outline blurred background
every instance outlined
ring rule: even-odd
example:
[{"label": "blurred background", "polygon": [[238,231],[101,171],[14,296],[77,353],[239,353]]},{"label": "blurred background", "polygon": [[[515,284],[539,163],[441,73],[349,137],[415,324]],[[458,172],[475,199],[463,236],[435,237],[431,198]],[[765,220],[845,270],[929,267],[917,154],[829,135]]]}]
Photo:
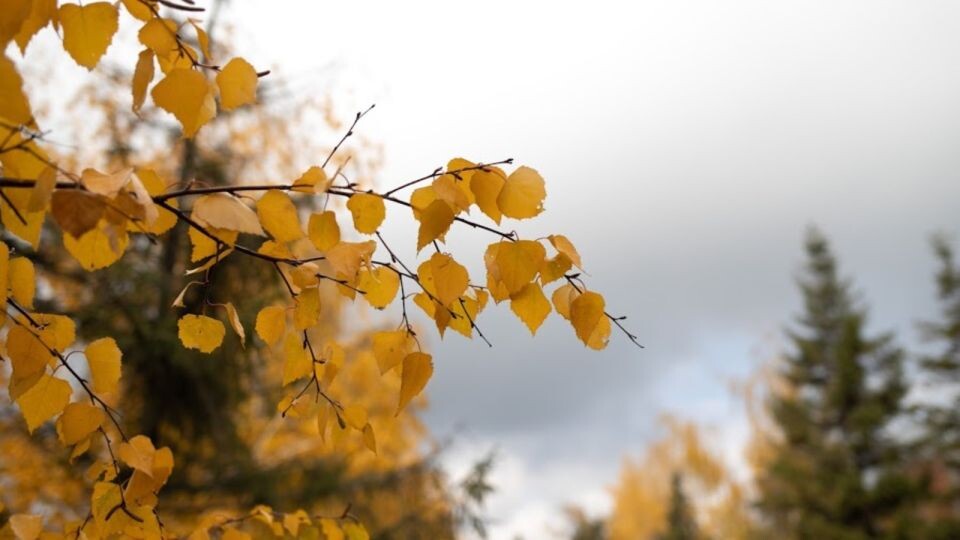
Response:
[{"label": "blurred background", "polygon": [[[377,104],[357,128],[355,176],[378,187],[390,187],[432,171],[454,157],[489,162],[511,157],[536,168],[547,181],[546,213],[516,227],[524,237],[567,234],[582,254],[589,280],[646,348],[638,349],[617,332],[602,353],[585,349],[562,320],[549,318],[534,339],[502,305],[479,321],[494,348],[453,335],[429,338],[437,367],[419,416],[397,434],[396,462],[387,465],[347,464],[349,488],[365,491],[372,513],[397,493],[390,470],[415,471],[407,485],[440,517],[419,524],[391,505],[406,529],[387,522],[380,537],[439,537],[429,526],[470,539],[484,532],[491,538],[764,538],[785,531],[798,538],[956,538],[960,533],[960,421],[954,401],[960,382],[960,273],[951,251],[960,245],[960,6],[952,2],[845,1],[593,2],[588,4],[405,2],[244,1],[219,3],[217,39],[272,74],[262,89],[264,109],[215,132],[204,159],[179,146],[172,159],[161,135],[156,158],[171,170],[218,171],[225,178],[263,174],[294,178],[335,142],[355,112]],[[483,273],[480,253],[491,239],[465,227],[448,234],[448,247],[476,276]],[[241,491],[255,485],[282,494],[284,485],[202,468],[177,484],[185,493],[222,473]],[[303,143],[275,148],[279,156],[268,168],[235,168],[281,134]],[[98,135],[119,161],[124,140],[147,146],[156,139],[108,129]],[[81,70],[37,61],[31,69],[71,85]],[[386,232],[406,240],[416,235],[414,221],[388,213]],[[144,403],[139,418],[160,433],[168,420]],[[89,128],[42,123],[65,141]],[[183,443],[186,455],[204,455],[204,443]],[[226,387],[222,403],[250,403]],[[133,65],[118,65],[116,77],[126,83]],[[106,111],[104,124],[125,126]],[[255,461],[253,452],[236,457],[236,463]],[[43,60],[43,44],[26,53]],[[363,314],[375,326],[382,315]]]}]

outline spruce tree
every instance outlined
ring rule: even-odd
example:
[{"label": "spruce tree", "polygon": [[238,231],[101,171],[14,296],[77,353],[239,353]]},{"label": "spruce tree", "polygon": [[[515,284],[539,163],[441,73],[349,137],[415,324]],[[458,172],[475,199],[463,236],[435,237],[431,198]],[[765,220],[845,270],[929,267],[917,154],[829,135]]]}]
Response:
[{"label": "spruce tree", "polygon": [[926,535],[931,538],[960,538],[960,490],[955,479],[960,478],[960,269],[950,243],[943,237],[936,237],[932,245],[940,264],[936,277],[937,291],[942,313],[940,320],[924,323],[923,328],[925,336],[938,351],[921,359],[925,394],[933,396],[918,407],[924,426],[924,435],[918,444],[917,453],[929,465],[926,470],[928,483],[924,508],[927,519]]},{"label": "spruce tree", "polygon": [[695,540],[700,537],[697,525],[688,500],[683,488],[682,475],[676,471],[672,477],[670,502],[667,517],[667,530],[658,536],[658,540]]},{"label": "spruce tree", "polygon": [[768,403],[770,415],[781,436],[775,446],[775,452],[759,476],[758,508],[775,537],[806,539],[862,539],[894,536],[903,520],[909,489],[900,461],[899,442],[890,434],[890,423],[900,415],[905,388],[902,371],[903,353],[888,334],[869,336],[865,332],[866,311],[852,297],[849,284],[838,276],[837,264],[824,236],[812,230],[806,238],[806,268],[799,282],[805,310],[788,333],[790,345],[779,374],[784,388],[772,394]]}]

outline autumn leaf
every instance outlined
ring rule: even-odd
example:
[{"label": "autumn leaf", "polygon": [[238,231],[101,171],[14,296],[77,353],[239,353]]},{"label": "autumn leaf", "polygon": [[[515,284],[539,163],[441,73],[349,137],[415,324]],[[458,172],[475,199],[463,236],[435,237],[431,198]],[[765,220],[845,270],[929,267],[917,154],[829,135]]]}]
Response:
[{"label": "autumn leaf", "polygon": [[420,394],[433,374],[433,366],[432,357],[428,354],[420,352],[412,352],[405,357],[402,363],[400,396],[396,414],[397,416],[414,397]]},{"label": "autumn leaf", "polygon": [[[23,91],[23,82],[12,61],[0,53],[0,117],[4,117],[17,124],[27,125],[32,122],[33,115],[27,98]],[[6,10],[0,10],[1,14]]]},{"label": "autumn leaf", "polygon": [[57,421],[57,433],[62,443],[69,446],[76,444],[84,439],[101,426],[105,418],[103,410],[97,406],[86,403],[79,402],[68,404]]},{"label": "autumn leaf", "polygon": [[498,204],[498,199],[501,191],[505,183],[505,179],[503,174],[499,169],[491,168],[491,170],[477,170],[471,178],[470,187],[475,197],[475,201],[480,210],[499,225],[503,214]]},{"label": "autumn leaf", "polygon": [[376,359],[381,375],[384,374],[400,364],[413,347],[413,341],[405,330],[398,330],[400,331],[378,332],[373,334],[372,339],[373,353]]},{"label": "autumn leaf", "polygon": [[145,49],[139,53],[138,60],[135,67],[132,83],[132,109],[134,113],[139,113],[146,97],[147,88],[154,77],[154,53],[149,49]]},{"label": "autumn leaf", "polygon": [[216,116],[216,106],[213,89],[202,73],[189,69],[178,68],[171,71],[152,89],[151,95],[155,104],[175,116],[181,124],[184,138],[192,138],[201,127]]},{"label": "autumn leaf", "polygon": [[292,186],[294,191],[310,193],[321,193],[326,191],[330,182],[324,170],[317,166],[312,166],[293,182]]},{"label": "autumn leaf", "polygon": [[357,282],[357,288],[364,292],[364,298],[373,307],[379,309],[383,309],[393,301],[397,294],[400,284],[400,279],[394,270],[384,267],[379,267],[372,269],[361,269],[358,275]]},{"label": "autumn leaf", "polygon": [[537,330],[541,325],[551,311],[550,303],[544,294],[539,284],[532,282],[526,285],[518,292],[511,296],[511,309],[524,323],[528,328],[533,336]]},{"label": "autumn leaf", "polygon": [[326,211],[318,213],[311,214],[308,224],[308,236],[315,247],[322,252],[329,250],[339,243],[341,238],[340,229],[336,219],[336,214],[332,211]]},{"label": "autumn leaf", "polygon": [[116,8],[113,4],[106,2],[95,2],[81,6],[76,4],[65,4],[59,7],[59,18],[63,33],[63,47],[78,64],[91,70],[95,67],[109,46],[118,28],[118,13]]},{"label": "autumn leaf", "polygon": [[420,225],[418,233],[417,250],[419,251],[425,246],[446,234],[454,220],[455,215],[447,202],[437,199],[432,202],[424,209],[420,215]]},{"label": "autumn leaf", "polygon": [[275,239],[279,242],[291,242],[304,236],[301,227],[296,207],[288,195],[279,191],[269,191],[257,201],[256,211],[263,228]]},{"label": "autumn leaf", "polygon": [[438,299],[443,306],[448,307],[458,300],[466,290],[469,283],[469,278],[466,268],[455,261],[451,256],[441,253],[434,253],[429,260],[422,263],[418,269],[418,275],[424,288],[429,291]]},{"label": "autumn leaf", "polygon": [[256,99],[256,93],[258,78],[255,68],[244,59],[238,57],[230,60],[217,75],[216,79],[220,92],[221,106],[226,110],[232,110],[244,105],[254,103]]},{"label": "autumn leaf", "polygon": [[505,216],[517,219],[524,219],[534,217],[543,212],[543,202],[546,196],[544,181],[537,171],[523,165],[508,176],[497,198],[497,206]]},{"label": "autumn leaf", "polygon": [[368,417],[367,410],[360,405],[355,404],[345,407],[341,414],[348,425],[357,430],[362,430],[367,423]]},{"label": "autumn leaf", "polygon": [[198,198],[194,203],[191,215],[193,219],[197,220],[200,224],[216,228],[263,236],[265,235],[256,213],[237,198],[229,194],[215,193]]},{"label": "autumn leaf", "polygon": [[198,350],[204,353],[210,353],[220,346],[225,335],[225,326],[218,320],[202,315],[187,314],[180,318],[178,325],[178,335],[184,347]]},{"label": "autumn leaf", "polygon": [[27,424],[28,429],[31,433],[38,427],[48,420],[62,412],[68,403],[72,392],[69,384],[64,380],[44,374],[32,387],[24,392],[16,401],[20,407]]},{"label": "autumn leaf", "polygon": [[95,392],[111,394],[116,392],[121,375],[121,363],[122,353],[113,338],[106,337],[98,339],[87,345],[84,354],[87,360],[92,378],[92,385]]},{"label": "autumn leaf", "polygon": [[385,207],[382,197],[367,193],[358,193],[350,197],[347,202],[347,207],[352,215],[355,229],[359,232],[367,234],[371,234],[375,233],[385,218]]},{"label": "autumn leaf", "polygon": [[564,235],[551,235],[547,237],[555,249],[561,254],[565,255],[572,263],[574,265],[581,269],[582,269],[582,264],[580,256],[573,244]]},{"label": "autumn leaf", "polygon": [[605,303],[603,297],[596,293],[589,291],[585,291],[570,302],[570,321],[576,331],[577,336],[586,344],[589,344],[591,336],[604,316]]},{"label": "autumn leaf", "polygon": [[283,306],[267,306],[258,313],[255,324],[255,330],[260,338],[269,345],[275,345],[283,335],[285,331],[285,314],[286,308]]}]

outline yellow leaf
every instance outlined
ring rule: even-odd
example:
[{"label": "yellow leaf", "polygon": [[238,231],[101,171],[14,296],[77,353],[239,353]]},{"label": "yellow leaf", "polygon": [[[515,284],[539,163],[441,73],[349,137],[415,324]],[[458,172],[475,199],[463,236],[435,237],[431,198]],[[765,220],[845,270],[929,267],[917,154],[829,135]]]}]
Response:
[{"label": "yellow leaf", "polygon": [[[12,61],[0,53],[0,116],[15,124],[28,125],[33,121],[33,117],[28,99],[23,91],[23,81]],[[5,13],[5,7],[0,13]]]},{"label": "yellow leaf", "polygon": [[343,524],[343,532],[346,536],[346,540],[369,540],[369,535],[364,526],[360,523],[352,522],[348,521]]},{"label": "yellow leaf", "polygon": [[431,203],[438,199],[437,195],[432,185],[428,185],[417,189],[412,192],[409,200],[415,219],[420,220],[422,219],[422,214]]},{"label": "yellow leaf", "polygon": [[601,350],[606,347],[611,333],[612,328],[610,320],[607,316],[602,316],[599,321],[586,344],[590,348],[596,350]]},{"label": "yellow leaf", "polygon": [[210,41],[207,33],[197,22],[190,18],[188,21],[194,29],[197,36],[197,40],[205,59],[209,64],[212,57],[210,47]]},{"label": "yellow leaf", "polygon": [[221,192],[200,197],[195,202],[190,216],[202,225],[251,234],[265,236],[256,213],[236,197]]},{"label": "yellow leaf", "polygon": [[145,49],[139,53],[137,62],[135,68],[132,83],[132,109],[134,113],[138,113],[145,101],[147,89],[154,76],[154,53],[149,49]]},{"label": "yellow leaf", "polygon": [[45,367],[52,362],[53,358],[50,352],[38,338],[32,332],[21,326],[12,326],[9,331],[6,338],[6,352],[12,363],[14,379],[23,380],[33,378],[43,372]]},{"label": "yellow leaf", "polygon": [[18,257],[10,260],[8,268],[9,276],[9,285],[13,299],[23,307],[32,308],[35,290],[35,272],[33,264],[30,260],[24,257]]},{"label": "yellow leaf", "polygon": [[103,410],[97,406],[81,402],[67,404],[62,414],[58,419],[56,424],[58,436],[63,444],[68,446],[76,444],[86,438],[100,426],[105,418]]},{"label": "yellow leaf", "polygon": [[14,39],[23,54],[34,35],[41,29],[51,22],[57,15],[57,0],[34,0],[31,12],[28,18],[24,21]]},{"label": "yellow leaf", "polygon": [[476,317],[479,312],[479,304],[477,300],[468,296],[464,296],[461,300],[463,302],[456,302],[451,306],[451,310],[458,316],[455,318],[451,316],[449,322],[449,328],[453,329],[465,337],[472,339],[473,335],[473,326],[471,322],[476,320]]},{"label": "yellow leaf", "polygon": [[365,447],[375,454],[377,453],[377,447],[375,435],[374,431],[370,423],[367,423],[363,428],[363,440]]},{"label": "yellow leaf", "polygon": [[604,315],[605,303],[603,297],[597,293],[585,291],[570,302],[570,320],[576,331],[577,336],[585,343],[589,345],[590,339]]},{"label": "yellow leaf", "polygon": [[278,305],[264,307],[257,315],[255,326],[255,330],[262,340],[269,345],[275,345],[283,335],[285,331],[285,307]]},{"label": "yellow leaf", "polygon": [[52,348],[62,352],[68,348],[72,344],[75,339],[76,333],[76,326],[73,320],[66,316],[60,315],[41,313],[36,313],[31,316],[43,328],[39,331],[39,335],[44,342]]},{"label": "yellow leaf", "polygon": [[389,371],[401,363],[403,359],[411,350],[413,346],[413,341],[404,329],[397,331],[387,331],[374,333],[372,337],[372,343],[373,353],[378,365],[381,375]]},{"label": "yellow leaf", "polygon": [[122,353],[113,338],[105,337],[91,342],[85,349],[84,354],[88,363],[92,379],[92,386],[95,392],[112,394],[116,392],[121,375],[121,363]]},{"label": "yellow leaf", "polygon": [[[158,175],[155,171],[148,169],[138,168],[135,172],[136,177],[146,192],[148,196],[155,196],[164,193],[167,189],[169,184]],[[147,223],[144,228],[149,232],[156,235],[161,235],[173,227],[178,220],[177,216],[168,210],[157,207],[157,218],[151,223]],[[179,203],[175,200],[168,200],[166,203],[176,208]]]},{"label": "yellow leaf", "polygon": [[59,7],[59,18],[63,33],[63,47],[78,64],[91,70],[95,67],[109,46],[118,28],[118,11],[113,4],[106,2],[96,2],[81,6],[74,4],[65,4]]},{"label": "yellow leaf", "polygon": [[190,69],[178,68],[170,71],[153,89],[151,93],[154,103],[175,116],[181,124],[184,137],[190,138],[195,135],[198,129],[216,116],[216,105],[211,85],[201,73]]},{"label": "yellow leaf", "polygon": [[302,337],[297,333],[290,333],[285,336],[283,348],[284,357],[283,372],[283,383],[284,385],[311,374],[313,363]]},{"label": "yellow leaf", "polygon": [[511,309],[526,325],[533,336],[551,311],[550,303],[545,296],[539,284],[535,282],[530,282],[517,293],[511,296]]},{"label": "yellow leaf", "polygon": [[63,231],[77,238],[83,235],[97,226],[106,208],[106,199],[100,195],[77,189],[55,190],[51,197],[51,212],[55,220]]},{"label": "yellow leaf", "polygon": [[446,234],[455,218],[455,215],[449,204],[442,200],[437,199],[430,203],[420,214],[420,225],[418,233],[418,237],[417,248],[418,252],[425,246]]},{"label": "yellow leaf", "polygon": [[319,321],[321,305],[319,290],[316,286],[311,288],[303,289],[297,297],[294,312],[294,327],[299,330],[305,330],[317,324]]},{"label": "yellow leaf", "polygon": [[264,229],[275,239],[279,242],[290,242],[303,237],[302,231],[296,207],[288,195],[279,191],[269,191],[256,202],[256,212]]},{"label": "yellow leaf", "polygon": [[322,518],[320,521],[321,528],[324,535],[325,540],[344,540],[344,535],[342,531],[335,520],[331,518]]},{"label": "yellow leaf", "polygon": [[[6,243],[0,240],[0,284],[5,284],[8,282],[9,268],[9,259],[10,255],[9,248]],[[7,306],[8,291],[6,286],[0,286],[0,305]],[[3,318],[0,318],[0,322],[2,322]]]},{"label": "yellow leaf", "polygon": [[330,182],[324,170],[317,166],[312,166],[293,182],[294,191],[310,193],[321,193],[326,191],[329,186]]},{"label": "yellow leaf", "polygon": [[450,207],[458,212],[468,210],[474,199],[473,193],[470,190],[470,181],[465,178],[458,178],[452,174],[444,174],[437,178],[432,184],[437,198],[448,203]]},{"label": "yellow leaf", "polygon": [[228,320],[232,328],[240,339],[241,346],[245,348],[245,333],[244,328],[240,320],[238,312],[232,303],[228,302],[224,306],[228,316]]},{"label": "yellow leaf", "polygon": [[111,199],[117,196],[120,192],[129,182],[133,173],[133,168],[124,168],[112,173],[102,173],[94,169],[89,168],[82,170],[81,179],[82,185],[89,191]]},{"label": "yellow leaf", "polygon": [[[191,227],[188,231],[188,236],[191,242],[192,247],[191,256],[191,262],[196,262],[206,258],[217,254],[219,249],[221,253],[220,258],[224,257],[227,250],[223,248],[218,248],[218,243],[203,232],[195,228]],[[237,231],[227,230],[207,226],[206,231],[228,246],[235,245],[238,235]]]},{"label": "yellow leaf", "polygon": [[568,257],[571,262],[577,267],[582,269],[582,264],[580,256],[573,244],[563,235],[551,235],[547,237],[555,249],[560,253]]},{"label": "yellow leaf", "polygon": [[121,443],[118,450],[118,455],[121,460],[133,469],[146,473],[149,477],[154,475],[154,461],[156,450],[151,440],[147,437],[143,435],[136,435],[128,441]]},{"label": "yellow leaf", "polygon": [[308,262],[300,265],[294,268],[290,271],[290,279],[295,286],[299,289],[303,289],[318,286],[319,282],[318,274],[320,270],[318,265],[312,262]]},{"label": "yellow leaf", "polygon": [[506,180],[497,198],[497,204],[504,216],[518,219],[531,218],[543,212],[543,201],[546,195],[543,179],[535,169],[524,166],[514,171]]},{"label": "yellow leaf", "polygon": [[361,405],[354,404],[344,408],[342,412],[342,417],[349,426],[357,430],[362,430],[367,423],[368,417],[367,411]]},{"label": "yellow leaf", "polygon": [[579,293],[571,284],[567,283],[557,288],[552,295],[552,300],[554,307],[559,314],[566,319],[570,321],[570,305],[572,301]]},{"label": "yellow leaf", "polygon": [[355,229],[359,232],[367,234],[371,234],[375,233],[385,218],[385,206],[382,198],[372,194],[366,193],[360,193],[352,195],[347,202],[347,207],[350,211],[352,215]]},{"label": "yellow leaf", "polygon": [[326,252],[325,256],[328,261],[336,272],[345,276],[348,281],[352,281],[356,276],[362,264],[368,264],[376,248],[376,241],[370,241],[357,243],[345,242],[341,242]]},{"label": "yellow leaf", "polygon": [[357,288],[364,292],[364,298],[373,307],[379,309],[383,309],[393,301],[399,289],[400,283],[400,279],[394,270],[383,267],[378,267],[372,270],[365,268],[360,270],[357,280]]},{"label": "yellow leaf", "polygon": [[539,242],[526,240],[513,242],[503,241],[489,245],[485,255],[485,260],[489,278],[495,283],[502,283],[510,294],[518,293],[527,283],[533,281],[542,265],[545,257],[545,250]]},{"label": "yellow leaf", "polygon": [[324,252],[332,248],[340,242],[340,230],[334,211],[325,211],[320,213],[315,213],[311,215],[308,223],[308,234],[311,241],[316,248],[322,252]]},{"label": "yellow leaf", "polygon": [[27,424],[28,429],[31,433],[42,424],[54,416],[61,413],[68,403],[72,392],[70,386],[66,381],[44,374],[32,387],[24,392],[17,400]]},{"label": "yellow leaf", "polygon": [[111,225],[102,219],[99,226],[88,231],[78,238],[64,233],[63,237],[64,247],[80,264],[86,271],[92,271],[110,266],[122,256],[129,244],[129,237],[125,230]]},{"label": "yellow leaf", "polygon": [[441,253],[434,253],[431,258],[420,265],[418,269],[418,276],[424,288],[436,297],[443,306],[448,307],[455,303],[466,290],[469,283],[469,278],[466,268],[455,261],[451,256]]},{"label": "yellow leaf", "polygon": [[43,531],[42,516],[34,515],[20,514],[16,514],[9,517],[9,524],[12,531],[17,540],[34,540],[38,538]]},{"label": "yellow leaf", "polygon": [[412,352],[405,357],[402,364],[400,397],[396,414],[398,415],[413,398],[422,392],[433,373],[433,363],[430,355],[422,352]]},{"label": "yellow leaf", "polygon": [[0,10],[0,47],[6,50],[6,45],[18,32],[23,24],[29,17],[31,13],[31,0],[5,0],[3,7],[4,9]]},{"label": "yellow leaf", "polygon": [[256,101],[256,93],[258,78],[254,67],[242,58],[236,57],[229,61],[215,77],[220,90],[220,99],[222,108],[228,111]]},{"label": "yellow leaf", "polygon": [[178,325],[178,335],[184,347],[198,350],[204,353],[210,353],[220,346],[225,335],[225,328],[221,321],[203,315],[187,314],[180,318]]},{"label": "yellow leaf", "polygon": [[151,50],[159,57],[167,57],[178,50],[176,37],[177,29],[177,22],[169,19],[151,18],[143,26],[138,33],[138,38],[140,42]]},{"label": "yellow leaf", "polygon": [[[121,0],[123,5],[132,16],[142,21],[147,22],[153,17],[153,13],[146,3],[142,0]],[[146,0],[152,3],[154,0]]]},{"label": "yellow leaf", "polygon": [[42,212],[46,210],[50,203],[53,191],[55,189],[57,178],[56,170],[52,167],[46,167],[38,177],[35,185],[31,192],[27,207],[28,212]]},{"label": "yellow leaf", "polygon": [[558,253],[555,257],[545,260],[540,270],[540,279],[542,284],[545,285],[563,277],[571,269],[572,265],[571,259],[563,253]]},{"label": "yellow leaf", "polygon": [[480,210],[498,224],[500,223],[502,217],[502,213],[498,205],[497,201],[505,182],[504,175],[499,169],[493,168],[489,171],[483,170],[476,171],[472,177],[470,183],[470,187],[475,197],[476,203]]}]

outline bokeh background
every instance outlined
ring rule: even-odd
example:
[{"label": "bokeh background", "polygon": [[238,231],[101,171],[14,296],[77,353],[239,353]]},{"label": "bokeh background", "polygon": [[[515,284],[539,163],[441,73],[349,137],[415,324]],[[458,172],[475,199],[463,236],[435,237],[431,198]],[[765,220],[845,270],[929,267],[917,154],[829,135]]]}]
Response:
[{"label": "bokeh background", "polygon": [[[240,44],[242,51],[290,76],[297,89],[331,83],[359,109],[377,103],[361,132],[384,145],[383,186],[424,174],[453,156],[489,161],[510,156],[536,167],[548,181],[547,213],[521,230],[530,237],[562,231],[579,246],[592,282],[641,337],[642,351],[617,334],[605,352],[587,351],[558,319],[550,319],[534,339],[503,310],[484,319],[494,349],[453,336],[435,345],[439,359],[425,420],[438,437],[449,433],[456,442],[444,459],[454,471],[494,448],[497,455],[489,510],[496,539],[522,533],[535,539],[564,526],[563,505],[573,502],[598,515],[610,510],[610,490],[625,455],[638,454],[663,431],[659,415],[670,413],[711,426],[708,437],[734,469],[745,475],[742,452],[749,430],[743,401],[730,388],[731,381],[744,380],[779,353],[785,327],[802,306],[794,280],[801,266],[803,234],[813,224],[831,238],[843,269],[871,310],[869,329],[896,330],[903,341],[917,342],[917,321],[936,317],[935,262],[928,241],[931,233],[960,231],[960,69],[960,6],[950,2],[796,1],[521,3],[496,0],[482,3],[419,2],[237,3],[236,21],[255,30]],[[462,230],[450,244],[479,249],[488,239]]]}]

